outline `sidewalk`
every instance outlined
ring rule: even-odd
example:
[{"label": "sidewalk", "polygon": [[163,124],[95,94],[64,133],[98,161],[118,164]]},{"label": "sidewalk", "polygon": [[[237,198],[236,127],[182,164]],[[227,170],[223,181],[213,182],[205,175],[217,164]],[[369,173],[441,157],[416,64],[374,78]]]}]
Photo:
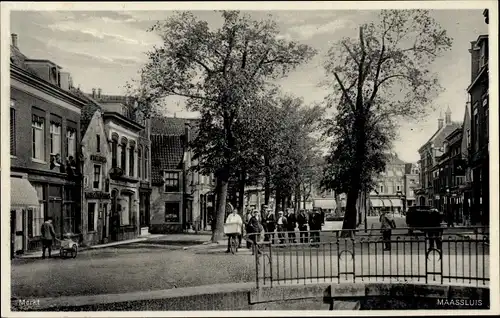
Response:
[{"label": "sidewalk", "polygon": [[[87,250],[104,248],[116,246],[142,242],[152,239],[164,236],[164,234],[159,234],[155,235],[149,234],[144,236],[139,236],[138,238],[134,239],[127,240],[107,243],[105,244],[101,244],[89,246],[79,246],[78,252],[81,252]],[[16,256],[14,259],[34,259],[42,257],[42,251],[35,251]],[[52,250],[51,256],[59,256],[60,252],[59,247]]]}]

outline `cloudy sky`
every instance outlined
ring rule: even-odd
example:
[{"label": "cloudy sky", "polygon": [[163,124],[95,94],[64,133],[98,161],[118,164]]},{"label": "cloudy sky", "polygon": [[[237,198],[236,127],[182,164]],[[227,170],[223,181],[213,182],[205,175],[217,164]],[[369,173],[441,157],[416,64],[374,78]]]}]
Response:
[{"label": "cloudy sky", "polygon": [[[145,60],[145,53],[155,44],[160,44],[159,38],[156,34],[145,31],[157,20],[166,18],[172,14],[168,11],[13,11],[11,15],[11,33],[18,33],[18,44],[22,52],[30,58],[50,59],[71,73],[75,85],[88,92],[93,88],[102,88],[103,94],[122,94],[125,83],[136,76],[138,71]],[[410,162],[419,160],[417,150],[437,129],[437,120],[440,110],[444,111],[449,106],[452,111],[452,120],[462,121],[467,98],[466,89],[470,81],[470,57],[468,51],[471,42],[480,35],[488,32],[481,10],[468,10],[434,10],[432,14],[454,40],[453,49],[437,60],[434,71],[440,74],[441,84],[447,90],[434,102],[438,110],[428,116],[427,120],[416,123],[403,123],[398,139],[395,143],[395,150],[403,160]],[[317,84],[323,79],[322,64],[329,46],[344,36],[356,35],[356,25],[376,19],[377,11],[322,11],[256,11],[248,12],[257,20],[270,12],[278,22],[283,36],[315,47],[319,53],[312,61],[280,81],[284,90],[303,97],[306,102],[322,101],[327,92]],[[194,11],[198,16],[213,25],[220,24],[220,14],[209,11]],[[178,103],[166,106],[169,114],[176,112],[178,116],[189,116]]]}]

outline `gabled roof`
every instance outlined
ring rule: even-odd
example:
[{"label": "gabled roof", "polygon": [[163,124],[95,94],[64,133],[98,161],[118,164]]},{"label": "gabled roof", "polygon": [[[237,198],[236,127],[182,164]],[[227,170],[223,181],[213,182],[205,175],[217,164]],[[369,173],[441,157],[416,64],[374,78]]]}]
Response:
[{"label": "gabled roof", "polygon": [[199,119],[176,118],[174,117],[163,117],[157,116],[151,118],[151,134],[157,134],[167,136],[180,136],[185,134],[185,127],[186,123],[189,123],[191,128],[191,137],[194,138],[194,134],[196,134],[198,125]]},{"label": "gabled roof", "polygon": [[163,170],[181,169],[184,156],[183,136],[151,135],[151,156],[152,178],[152,183],[155,184],[161,183],[163,178]]},{"label": "gabled roof", "polygon": [[427,142],[420,147],[419,152],[421,152],[426,145],[433,143],[434,147],[438,148],[442,147],[446,137],[457,128],[461,127],[461,123],[459,122],[452,122],[448,124],[444,124],[442,128],[438,129],[431,137]]}]

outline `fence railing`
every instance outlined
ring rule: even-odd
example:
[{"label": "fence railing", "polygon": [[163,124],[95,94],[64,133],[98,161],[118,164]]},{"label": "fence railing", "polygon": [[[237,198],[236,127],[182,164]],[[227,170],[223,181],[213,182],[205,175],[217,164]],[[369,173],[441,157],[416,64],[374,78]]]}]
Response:
[{"label": "fence railing", "polygon": [[391,236],[383,235],[379,229],[368,233],[363,230],[348,230],[293,232],[281,232],[265,233],[265,240],[256,244],[260,253],[255,253],[255,263],[257,287],[280,284],[302,284],[318,282],[360,282],[367,281],[440,283],[445,284],[487,285],[489,281],[489,232],[487,228],[477,227],[458,227],[454,228],[399,228],[392,230]]}]

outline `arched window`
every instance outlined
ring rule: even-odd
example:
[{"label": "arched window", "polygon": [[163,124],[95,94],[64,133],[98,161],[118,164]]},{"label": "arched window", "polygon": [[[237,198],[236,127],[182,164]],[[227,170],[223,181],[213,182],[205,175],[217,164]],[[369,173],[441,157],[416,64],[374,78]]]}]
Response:
[{"label": "arched window", "polygon": [[124,175],[127,171],[126,170],[126,166],[127,144],[128,140],[126,139],[128,138],[122,137],[121,142],[121,150],[120,166],[123,171]]},{"label": "arched window", "polygon": [[148,170],[149,162],[148,164],[149,154],[149,149],[150,148],[146,147],[144,153],[144,179],[147,180],[148,178]]},{"label": "arched window", "polygon": [[141,174],[143,168],[142,165],[142,154],[143,150],[142,149],[142,145],[139,145],[138,150],[138,168],[137,172],[139,180],[142,176],[142,172]]},{"label": "arched window", "polygon": [[117,167],[117,159],[118,141],[119,136],[115,133],[113,133],[111,138],[112,145],[111,143],[112,159],[112,167],[115,168]]},{"label": "arched window", "polygon": [[130,147],[129,148],[129,176],[133,177],[135,173],[135,141],[131,140],[129,143]]}]

